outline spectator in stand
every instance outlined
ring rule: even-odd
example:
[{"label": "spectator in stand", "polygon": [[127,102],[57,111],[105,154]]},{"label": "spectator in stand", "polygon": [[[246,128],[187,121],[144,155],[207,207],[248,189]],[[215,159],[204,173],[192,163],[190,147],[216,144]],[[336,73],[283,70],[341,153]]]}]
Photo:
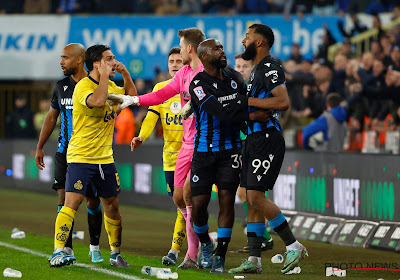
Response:
[{"label": "spectator in stand", "polygon": [[153,5],[155,12],[156,15],[173,15],[178,13],[179,8],[177,2],[172,0],[154,0]]},{"label": "spectator in stand", "polygon": [[24,0],[11,0],[13,1],[7,0],[0,0],[0,14],[7,14],[22,13],[23,11],[22,9],[24,4]]},{"label": "spectator in stand", "polygon": [[246,0],[246,4],[247,8],[249,11],[249,13],[256,13],[261,14],[270,12],[269,11],[269,7],[267,1],[263,0]]},{"label": "spectator in stand", "polygon": [[335,14],[336,12],[336,5],[335,0],[316,0],[314,1],[313,2],[312,8],[312,12],[314,15],[325,16],[331,16]]},{"label": "spectator in stand", "polygon": [[20,94],[15,97],[15,107],[13,112],[6,116],[6,138],[19,139],[31,139],[36,137],[36,133],[33,122],[33,113],[27,104],[27,99],[25,95]]},{"label": "spectator in stand", "polygon": [[370,50],[374,58],[374,59],[378,59],[383,60],[384,56],[383,51],[383,49],[381,45],[378,40],[373,40],[370,45]]},{"label": "spectator in stand", "polygon": [[182,14],[199,14],[203,11],[202,10],[201,0],[182,0],[179,9],[179,13]]},{"label": "spectator in stand", "polygon": [[24,5],[24,13],[27,14],[49,14],[51,10],[51,4],[49,0],[25,0]]},{"label": "spectator in stand", "polygon": [[382,59],[385,65],[389,66],[391,63],[391,52],[393,47],[390,41],[389,36],[382,36],[379,41],[382,48],[382,54],[383,58]]},{"label": "spectator in stand", "polygon": [[301,49],[299,44],[297,43],[293,43],[292,46],[292,53],[290,57],[289,56],[289,60],[293,60],[297,63],[295,64],[300,64],[302,62],[303,58],[300,51]]},{"label": "spectator in stand", "polygon": [[154,9],[149,0],[131,0],[133,1],[132,6],[132,12],[136,14],[152,14],[154,13]]},{"label": "spectator in stand", "polygon": [[347,57],[344,54],[340,53],[335,56],[334,61],[333,77],[332,78],[328,92],[335,92],[339,93],[342,97],[342,99],[345,95],[345,90],[346,68],[348,61]]},{"label": "spectator in stand", "polygon": [[59,3],[58,7],[56,12],[59,14],[71,14],[83,12],[86,12],[90,10],[90,3],[86,1],[82,0],[60,0]]},{"label": "spectator in stand", "polygon": [[203,0],[202,3],[202,9],[204,13],[217,14],[221,14],[232,13],[232,9],[234,8],[235,4],[235,0]]},{"label": "spectator in stand", "polygon": [[245,14],[249,13],[249,11],[246,4],[246,0],[235,0],[235,4],[232,9],[232,13],[235,14]]},{"label": "spectator in stand", "polygon": [[[339,152],[343,151],[345,136],[346,138],[347,126],[346,122],[347,114],[345,108],[339,105],[342,100],[340,95],[336,93],[331,93],[327,95],[326,103],[327,111],[323,113],[320,117],[305,127],[302,134],[303,138],[303,147],[307,149],[311,149],[310,140],[314,135],[315,144],[314,151],[320,151]],[[316,133],[322,133],[322,137],[318,137]]]},{"label": "spectator in stand", "polygon": [[391,61],[389,65],[389,69],[392,70],[400,71],[400,47],[396,45],[392,48],[392,49],[390,57],[391,57]]},{"label": "spectator in stand", "polygon": [[362,0],[350,0],[349,3],[348,7],[348,11],[353,14],[362,13],[366,10],[368,6],[370,1]]},{"label": "spectator in stand", "polygon": [[295,1],[293,0],[267,0],[268,5],[269,7],[270,13],[281,14],[283,13],[284,17],[288,20],[290,18],[290,14],[293,7],[293,5]]},{"label": "spectator in stand", "polygon": [[332,45],[336,43],[336,41],[332,34],[331,33],[326,24],[324,24],[323,27],[325,32],[322,38],[322,43],[320,47],[316,56],[318,59],[322,58],[326,60],[327,60],[328,54],[328,48]]},{"label": "spectator in stand", "polygon": [[338,22],[338,26],[339,30],[343,36],[343,37],[348,38],[350,38],[359,34],[363,32],[368,30],[368,27],[366,26],[358,20],[357,14],[353,13],[349,15],[352,21],[353,28],[349,31],[347,32],[344,27],[344,22],[343,20],[339,20]]},{"label": "spectator in stand", "polygon": [[[362,84],[364,90],[371,92],[374,91],[381,92],[386,85],[385,84],[386,67],[381,60],[375,60],[373,64],[372,72],[372,76],[366,75],[365,76],[365,72],[359,72]],[[379,125],[385,118],[389,112],[389,102],[386,100],[380,99],[378,95],[377,97],[373,96],[368,98],[368,112],[366,112],[371,120],[371,121],[368,125],[367,129],[378,129]]]},{"label": "spectator in stand", "polygon": [[356,57],[356,55],[353,50],[351,42],[349,38],[345,38],[342,43],[342,44],[341,48],[339,52],[346,56],[347,59],[352,59]]},{"label": "spectator in stand", "polygon": [[[34,114],[34,123],[35,129],[38,135],[40,134],[42,127],[43,124],[50,108],[51,100],[47,98],[42,98],[39,102],[39,112],[38,112]],[[58,118],[56,124],[56,125],[49,139],[56,142],[60,133],[60,126],[61,122],[60,118]]]}]

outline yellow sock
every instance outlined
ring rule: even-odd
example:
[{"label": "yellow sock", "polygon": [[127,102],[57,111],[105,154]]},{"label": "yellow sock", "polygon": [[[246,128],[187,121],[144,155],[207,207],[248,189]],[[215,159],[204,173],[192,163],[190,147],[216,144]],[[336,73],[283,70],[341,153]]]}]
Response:
[{"label": "yellow sock", "polygon": [[55,225],[55,232],[54,243],[55,249],[63,249],[68,238],[76,212],[76,211],[68,207],[64,206],[63,206],[57,216],[57,217]]},{"label": "yellow sock", "polygon": [[172,244],[171,249],[174,249],[180,252],[180,249],[186,237],[186,223],[185,219],[179,209],[177,211],[177,218],[176,218],[174,230]]},{"label": "yellow sock", "polygon": [[122,231],[121,220],[114,220],[108,217],[104,214],[105,228],[107,232],[109,241],[110,247],[112,251],[118,251],[120,250],[121,242],[121,237]]}]

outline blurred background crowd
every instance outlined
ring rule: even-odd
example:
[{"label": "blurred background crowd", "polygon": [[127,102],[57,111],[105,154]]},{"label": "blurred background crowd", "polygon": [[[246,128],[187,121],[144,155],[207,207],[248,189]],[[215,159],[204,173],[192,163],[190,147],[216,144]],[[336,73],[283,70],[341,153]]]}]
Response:
[{"label": "blurred background crowd", "polygon": [[[236,14],[267,13],[283,15],[288,19],[295,14],[299,19],[308,14],[319,16],[339,15],[337,25],[344,39],[339,41],[333,36],[328,26],[323,26],[324,31],[322,43],[314,55],[302,55],[300,43],[295,42],[291,47],[291,54],[289,58],[281,61],[285,71],[288,91],[291,101],[290,109],[282,113],[280,121],[285,133],[288,147],[314,148],[325,138],[312,137],[318,132],[328,132],[330,124],[329,117],[326,113],[339,106],[344,110],[339,118],[333,114],[337,122],[345,125],[346,131],[342,138],[344,151],[361,151],[372,152],[380,146],[384,146],[389,137],[396,136],[400,128],[400,1],[392,0],[225,0],[110,0],[0,0],[0,13],[11,14],[15,13],[36,14],[97,14],[118,14],[122,13],[168,15],[203,14],[214,14],[231,15]],[[35,109],[29,106],[26,95],[17,95],[14,100],[13,111],[8,114],[6,121],[5,138],[35,138],[40,131],[41,125],[49,107],[50,91],[48,96],[37,101]],[[168,73],[156,67],[153,80],[134,79],[139,94],[150,92],[156,83],[170,78]],[[147,107],[132,108],[135,121],[129,129],[133,129],[137,136],[142,121],[147,112]],[[360,18],[359,14],[368,14],[373,17],[373,29],[367,27]],[[383,26],[380,19],[383,13],[391,15],[391,23]],[[341,18],[345,15],[349,15],[352,22],[346,29]],[[331,93],[336,93],[336,101],[330,104],[326,97]],[[153,137],[158,138],[162,137],[162,129],[159,125]],[[230,66],[234,67],[234,61],[230,61]]]}]

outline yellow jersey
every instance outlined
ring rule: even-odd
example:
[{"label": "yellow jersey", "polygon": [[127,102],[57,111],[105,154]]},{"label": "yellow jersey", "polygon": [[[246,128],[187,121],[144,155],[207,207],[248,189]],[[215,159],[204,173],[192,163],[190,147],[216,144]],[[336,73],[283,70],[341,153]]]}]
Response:
[{"label": "yellow jersey", "polygon": [[[142,124],[139,136],[144,138],[144,142],[150,135],[160,117],[163,129],[164,144],[163,149],[163,165],[164,171],[174,171],[178,154],[182,145],[183,129],[182,123],[180,95],[178,94],[159,105],[151,106],[149,107],[148,112]],[[154,86],[153,92],[159,90],[169,83],[169,80],[158,83]]]},{"label": "yellow jersey", "polygon": [[[116,113],[113,107],[106,102],[105,106],[98,108],[88,108],[86,101],[89,95],[93,93],[98,86],[98,82],[89,77],[85,77],[76,84],[73,95],[72,129],[72,133],[67,152],[67,163],[74,163],[107,164],[114,163],[112,145]],[[125,94],[125,89],[116,85],[113,81],[109,81],[108,88],[108,94]]]}]

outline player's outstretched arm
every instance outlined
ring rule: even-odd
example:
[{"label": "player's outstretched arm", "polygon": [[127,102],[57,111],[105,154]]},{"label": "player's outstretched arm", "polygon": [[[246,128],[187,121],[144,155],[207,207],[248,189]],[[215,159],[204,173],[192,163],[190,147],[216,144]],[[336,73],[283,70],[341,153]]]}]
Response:
[{"label": "player's outstretched arm", "polygon": [[286,86],[287,85],[283,84],[279,86],[278,86],[273,89],[272,94],[274,96],[264,99],[249,97],[248,102],[248,106],[257,107],[257,108],[284,111],[288,109],[290,103]]},{"label": "player's outstretched arm", "polygon": [[44,156],[43,148],[44,146],[54,129],[59,115],[59,111],[55,110],[51,107],[45,119],[40,133],[39,140],[37,146],[35,158],[35,162],[38,169],[43,170],[44,167],[45,169],[45,165],[43,160]]}]

